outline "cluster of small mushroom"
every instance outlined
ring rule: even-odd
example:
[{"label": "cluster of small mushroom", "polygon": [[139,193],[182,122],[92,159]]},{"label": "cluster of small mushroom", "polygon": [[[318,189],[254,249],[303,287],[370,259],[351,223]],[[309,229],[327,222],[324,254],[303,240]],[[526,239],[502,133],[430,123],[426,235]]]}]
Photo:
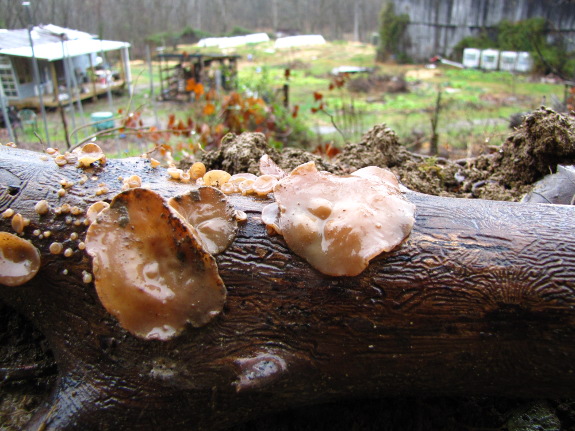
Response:
[{"label": "cluster of small mushroom", "polygon": [[2,218],[6,219],[11,218],[11,224],[12,228],[17,234],[21,234],[24,230],[30,223],[30,219],[26,218],[19,213],[15,213],[14,209],[9,208],[2,213]]},{"label": "cluster of small mushroom", "polygon": [[[30,219],[8,207],[0,216],[5,219],[10,219],[10,224],[15,234],[4,232],[0,233],[0,284],[15,286],[23,284],[32,279],[40,267],[40,252],[31,242],[52,238],[52,231],[39,229],[27,230],[31,223]],[[65,224],[75,226],[82,226],[88,222],[82,218],[85,212],[82,208],[65,203],[53,209],[46,200],[39,200],[34,206],[35,213],[42,218],[51,214],[55,217],[63,216]],[[46,244],[48,252],[53,255],[61,255],[67,258],[74,256],[76,250],[81,251],[85,249],[85,244],[77,232],[72,232],[68,238],[59,240]],[[82,275],[85,283],[91,282],[91,274],[87,273]],[[70,185],[62,179],[61,183],[63,187]],[[67,274],[69,270],[63,269],[62,273]],[[29,239],[22,238],[29,234]]]},{"label": "cluster of small mushroom", "polygon": [[[223,193],[228,194],[256,195],[261,197],[265,197],[272,192],[279,179],[286,175],[285,173],[275,165],[267,155],[264,155],[260,162],[260,170],[262,175],[258,176],[250,173],[238,173],[233,175],[223,170],[211,170],[206,172],[206,168],[204,164],[200,162],[194,163],[187,172],[174,166],[168,167],[168,173],[171,179],[177,180],[185,183],[192,182],[199,186],[208,186],[219,188]],[[267,169],[265,168],[273,163],[274,169]]]},{"label": "cluster of small mushroom", "polygon": [[[59,166],[64,166],[68,164],[77,166],[84,169],[89,167],[98,162],[103,166],[106,162],[106,156],[98,145],[94,143],[88,143],[70,152],[65,152],[64,154],[60,154],[59,150],[51,147],[46,149],[45,152],[52,157],[55,163]],[[46,156],[42,156],[44,161]]]}]

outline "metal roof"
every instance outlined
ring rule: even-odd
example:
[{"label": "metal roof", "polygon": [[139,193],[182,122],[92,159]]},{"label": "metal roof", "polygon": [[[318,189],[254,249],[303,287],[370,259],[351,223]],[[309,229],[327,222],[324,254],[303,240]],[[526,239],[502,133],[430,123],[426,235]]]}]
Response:
[{"label": "metal roof", "polygon": [[[92,34],[51,25],[33,27],[31,34],[34,46],[34,53],[36,58],[51,61],[59,60],[65,57],[72,57],[87,54],[114,50],[129,47],[129,43],[125,42],[96,39]],[[33,57],[27,29],[18,29],[16,30],[0,30],[0,55],[7,55],[25,57]]]}]

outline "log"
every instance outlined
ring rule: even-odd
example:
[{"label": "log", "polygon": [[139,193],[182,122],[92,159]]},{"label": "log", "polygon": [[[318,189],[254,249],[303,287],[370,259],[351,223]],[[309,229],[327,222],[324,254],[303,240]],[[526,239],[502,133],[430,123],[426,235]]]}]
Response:
[{"label": "log", "polygon": [[[84,283],[83,274],[92,271],[91,258],[76,245],[85,236],[86,226],[68,214],[39,216],[34,209],[36,202],[46,199],[54,209],[65,202],[83,209],[103,198],[110,200],[122,187],[118,177],[138,174],[146,185],[167,198],[188,190],[192,186],[169,180],[164,168],[152,169],[146,159],[109,160],[106,165],[85,171],[70,164],[60,167],[41,154],[2,146],[0,150],[0,212],[10,208],[31,220],[22,235],[40,250],[42,262],[38,275],[21,287],[0,286],[0,299],[24,315],[45,335],[57,360],[59,376],[54,392],[30,423],[27,429],[60,430],[221,429],[265,413],[344,398],[411,395],[484,395],[526,397],[563,397],[575,395],[575,210],[572,206],[516,203],[436,197],[410,192],[406,195],[416,206],[416,221],[410,237],[399,247],[374,259],[363,273],[354,277],[324,276],[289,250],[281,236],[269,236],[260,218],[261,210],[271,200],[234,195],[228,197],[233,206],[249,214],[232,245],[215,259],[228,293],[223,312],[204,327],[186,329],[170,341],[143,340],[130,334],[102,307],[92,282]],[[71,257],[49,253],[49,245],[56,240],[73,250]],[[9,218],[0,218],[0,231],[14,232]],[[58,195],[62,180],[75,183],[62,197]],[[97,197],[95,190],[105,184],[110,192]],[[72,231],[78,233],[78,241],[70,238]],[[50,237],[37,235],[50,230]]]}]

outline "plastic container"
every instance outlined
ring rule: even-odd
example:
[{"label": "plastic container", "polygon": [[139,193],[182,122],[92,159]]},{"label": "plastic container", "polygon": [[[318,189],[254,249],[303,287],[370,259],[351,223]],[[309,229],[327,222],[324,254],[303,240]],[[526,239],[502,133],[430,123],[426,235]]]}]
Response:
[{"label": "plastic container", "polygon": [[92,123],[97,123],[93,126],[96,131],[104,130],[114,128],[114,118],[113,120],[114,114],[111,112],[95,112],[90,115],[90,119]]}]

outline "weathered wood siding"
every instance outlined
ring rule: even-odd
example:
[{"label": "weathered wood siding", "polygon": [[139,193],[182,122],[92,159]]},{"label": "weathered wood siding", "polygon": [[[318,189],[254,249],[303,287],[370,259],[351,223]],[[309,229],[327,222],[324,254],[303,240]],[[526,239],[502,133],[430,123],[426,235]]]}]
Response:
[{"label": "weathered wood siding", "polygon": [[552,37],[564,37],[570,50],[575,49],[575,2],[571,0],[418,0],[393,0],[397,14],[405,13],[410,16],[410,22],[405,48],[410,57],[421,61],[438,54],[448,56],[452,53],[453,47],[464,37],[478,35],[481,29],[493,29],[501,20],[508,20],[513,22],[535,17],[542,17],[548,19],[555,31]]}]

